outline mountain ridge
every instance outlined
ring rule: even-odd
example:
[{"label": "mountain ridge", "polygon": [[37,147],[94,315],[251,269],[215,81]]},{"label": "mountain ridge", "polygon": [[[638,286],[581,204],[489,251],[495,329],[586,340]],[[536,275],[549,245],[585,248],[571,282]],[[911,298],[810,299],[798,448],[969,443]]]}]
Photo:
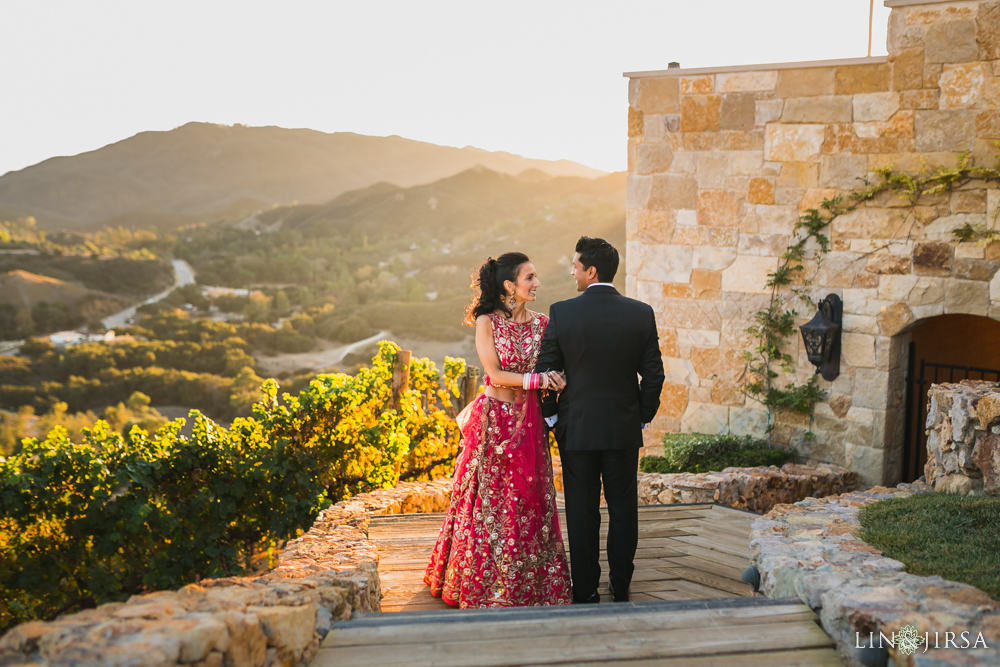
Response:
[{"label": "mountain ridge", "polygon": [[537,172],[552,176],[602,177],[605,173],[567,160],[546,161],[472,147],[456,148],[392,136],[376,137],[347,132],[326,133],[315,130],[220,125],[193,122],[168,131],[147,131],[80,155],[57,157],[0,176],[0,212],[9,216],[34,216],[43,227],[95,227],[112,222],[128,225],[130,216],[139,224],[181,224],[215,215],[221,218],[274,205],[327,202],[341,194],[384,181],[403,188],[439,180],[478,165],[508,175]]}]

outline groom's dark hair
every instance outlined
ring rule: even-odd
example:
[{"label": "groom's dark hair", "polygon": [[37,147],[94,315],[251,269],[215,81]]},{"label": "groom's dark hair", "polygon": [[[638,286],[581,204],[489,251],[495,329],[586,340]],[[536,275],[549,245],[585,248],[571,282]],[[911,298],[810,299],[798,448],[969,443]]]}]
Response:
[{"label": "groom's dark hair", "polygon": [[575,252],[580,254],[580,261],[585,270],[591,267],[596,267],[599,282],[611,283],[614,279],[619,265],[619,253],[610,243],[603,239],[583,236],[577,242]]}]

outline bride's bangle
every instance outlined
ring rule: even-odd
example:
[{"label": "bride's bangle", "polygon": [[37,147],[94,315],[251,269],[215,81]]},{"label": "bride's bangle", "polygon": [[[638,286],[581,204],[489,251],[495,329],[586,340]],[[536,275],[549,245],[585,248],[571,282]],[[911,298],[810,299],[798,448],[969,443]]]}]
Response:
[{"label": "bride's bangle", "polygon": [[522,377],[522,388],[525,390],[536,390],[548,387],[548,378],[544,374],[526,373]]}]

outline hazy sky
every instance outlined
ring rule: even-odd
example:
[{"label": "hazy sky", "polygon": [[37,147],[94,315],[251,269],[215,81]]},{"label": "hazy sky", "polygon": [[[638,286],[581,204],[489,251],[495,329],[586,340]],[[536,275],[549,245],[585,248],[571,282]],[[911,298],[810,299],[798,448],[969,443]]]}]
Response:
[{"label": "hazy sky", "polygon": [[[167,130],[191,121],[307,128],[404,137],[453,146],[471,145],[546,159],[567,158],[608,171],[625,169],[627,86],[623,71],[664,69],[671,60],[695,67],[866,56],[869,0],[547,0],[487,2],[472,0],[339,1],[93,0],[0,0],[0,175],[52,157],[92,150],[145,130]],[[888,10],[875,0],[873,55],[884,55]]]}]

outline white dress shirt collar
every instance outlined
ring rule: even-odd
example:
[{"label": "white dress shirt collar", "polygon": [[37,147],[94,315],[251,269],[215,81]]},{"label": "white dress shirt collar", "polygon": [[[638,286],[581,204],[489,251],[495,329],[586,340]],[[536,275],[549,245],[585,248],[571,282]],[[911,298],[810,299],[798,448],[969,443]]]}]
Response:
[{"label": "white dress shirt collar", "polygon": [[612,283],[600,282],[590,284],[587,288],[589,289],[590,287],[599,286],[614,287]]}]

